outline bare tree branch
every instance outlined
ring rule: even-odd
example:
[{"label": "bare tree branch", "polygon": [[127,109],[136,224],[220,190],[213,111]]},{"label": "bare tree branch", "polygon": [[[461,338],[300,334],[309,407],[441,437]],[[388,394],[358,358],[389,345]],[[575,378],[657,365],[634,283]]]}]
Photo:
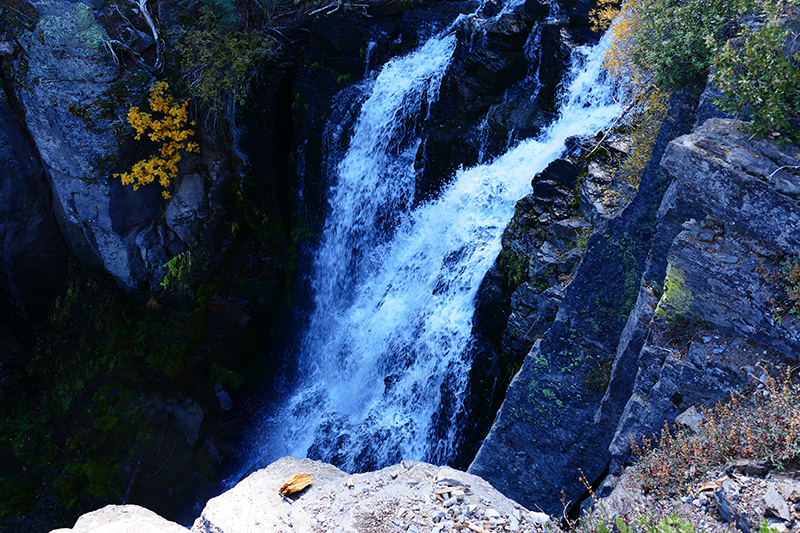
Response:
[{"label": "bare tree branch", "polygon": [[[108,45],[115,45],[120,47],[130,53],[134,60],[140,68],[153,75],[160,74],[163,70],[163,61],[164,43],[160,38],[154,21],[147,7],[147,0],[134,0],[146,22],[156,46],[156,57],[153,66],[147,64],[139,53],[132,49],[129,45],[118,40],[110,40],[105,43]],[[130,25],[137,34],[138,30],[123,16]]]},{"label": "bare tree branch", "polygon": [[793,170],[800,169],[800,165],[785,165],[778,168],[770,174],[767,178],[767,179],[771,179],[776,174],[781,171],[786,170]]}]

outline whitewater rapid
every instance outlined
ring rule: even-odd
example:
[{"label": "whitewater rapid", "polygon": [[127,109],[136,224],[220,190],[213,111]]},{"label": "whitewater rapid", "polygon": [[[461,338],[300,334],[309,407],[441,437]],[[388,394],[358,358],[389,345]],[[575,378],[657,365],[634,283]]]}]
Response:
[{"label": "whitewater rapid", "polygon": [[361,86],[366,96],[345,153],[331,154],[329,208],[322,239],[314,257],[312,283],[314,308],[300,349],[296,383],[282,405],[264,421],[258,452],[261,465],[285,455],[322,459],[349,471],[378,468],[407,458],[445,464],[455,455],[460,436],[457,420],[468,391],[472,355],[470,347],[475,298],[483,278],[501,250],[501,234],[513,214],[516,201],[530,192],[530,179],[563,153],[567,136],[592,135],[606,126],[620,111],[612,98],[611,87],[603,82],[602,59],[608,41],[574,51],[558,118],[535,139],[524,140],[493,161],[459,171],[438,198],[414,208],[415,163],[421,143],[421,128],[455,49],[456,39],[452,26],[407,55],[393,59]]}]

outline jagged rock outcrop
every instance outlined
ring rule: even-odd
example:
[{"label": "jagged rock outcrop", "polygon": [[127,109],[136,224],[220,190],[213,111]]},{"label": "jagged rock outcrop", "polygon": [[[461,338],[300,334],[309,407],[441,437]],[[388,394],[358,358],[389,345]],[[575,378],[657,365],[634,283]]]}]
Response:
[{"label": "jagged rock outcrop", "polygon": [[[630,452],[630,439],[651,435],[692,407],[715,403],[746,384],[759,362],[778,363],[796,358],[798,338],[784,290],[769,273],[800,250],[796,235],[800,227],[798,162],[800,151],[793,146],[782,148],[772,141],[750,139],[730,120],[715,118],[663,147],[680,126],[672,125],[662,132],[655,153],[663,153],[645,171],[638,194],[626,209],[595,232],[550,330],[534,346],[512,384],[492,429],[469,470],[494,482],[503,492],[531,505],[536,502],[551,513],[561,507],[551,496],[563,486],[568,500],[579,497],[584,488],[577,484],[579,466],[590,482],[598,478],[612,456],[611,471],[618,474]],[[590,386],[600,365],[613,363],[608,387],[592,393]],[[618,251],[614,275],[607,268],[614,246]],[[644,194],[651,201],[663,195],[663,201],[643,210]],[[683,128],[692,121],[687,108],[682,115]],[[581,295],[593,295],[594,301],[583,300]]]},{"label": "jagged rock outcrop", "polygon": [[[627,337],[639,341],[619,351],[607,397],[630,394],[610,448],[618,466],[623,463],[629,454],[630,438],[653,433],[691,406],[717,402],[744,385],[752,374],[762,374],[754,367],[758,362],[773,363],[795,361],[800,348],[795,316],[776,308],[785,302],[784,288],[768,276],[782,260],[800,253],[800,206],[797,201],[800,194],[800,149],[761,139],[750,139],[732,119],[711,118],[690,134],[676,139],[669,145],[661,164],[674,177],[660,210],[659,241],[664,244],[650,255],[652,278],[640,291],[636,307],[626,327]],[[602,408],[597,416],[606,416]]]},{"label": "jagged rock outcrop", "polygon": [[169,259],[188,248],[213,251],[213,232],[221,219],[219,213],[225,203],[223,195],[232,178],[226,168],[228,162],[213,145],[213,138],[202,144],[202,154],[182,166],[182,180],[174,184],[174,196],[169,204],[164,203],[157,186],[143,187],[135,192],[112,175],[125,170],[137,160],[149,156],[131,143],[124,121],[128,108],[144,101],[146,83],[120,68],[108,47],[109,36],[96,18],[94,10],[86,3],[49,0],[35,4],[40,17],[33,31],[19,33],[21,63],[16,62],[16,87],[25,115],[25,123],[39,154],[52,191],[54,209],[60,229],[73,253],[85,264],[110,273],[126,291],[144,290],[158,283],[163,276],[162,267]]},{"label": "jagged rock outcrop", "polygon": [[608,447],[616,424],[595,423],[595,414],[605,391],[607,370],[629,313],[635,302],[641,276],[656,226],[656,214],[669,177],[659,169],[660,156],[670,139],[689,130],[693,121],[694,101],[688,93],[677,93],[670,101],[670,117],[659,131],[654,150],[656,157],[643,173],[638,193],[622,212],[597,228],[590,238],[582,260],[567,290],[554,322],[542,339],[537,340],[510,385],[504,402],[469,471],[488,480],[504,493],[526,505],[537,505],[547,512],[559,513],[563,510],[562,491],[568,502],[573,502],[585,492],[581,479],[581,470],[589,481],[600,477],[610,461]]},{"label": "jagged rock outcrop", "polygon": [[[99,162],[116,151],[113,124],[115,116],[102,113],[100,102],[107,96],[119,70],[102,43],[109,38],[95,19],[91,8],[85,4],[56,1],[41,3],[38,7],[41,17],[34,31],[21,36],[28,67],[21,75],[19,96],[25,108],[27,126],[37,146],[51,184],[56,214],[63,232],[72,250],[85,262],[108,270],[127,290],[137,287],[136,271],[143,268],[142,252],[123,245],[122,238],[123,228],[115,227],[114,220],[118,217],[139,223],[151,220],[155,215],[157,191],[144,190],[130,199],[139,199],[135,208],[123,210],[127,191],[106,172],[100,171]],[[144,245],[153,244],[151,236]]]}]

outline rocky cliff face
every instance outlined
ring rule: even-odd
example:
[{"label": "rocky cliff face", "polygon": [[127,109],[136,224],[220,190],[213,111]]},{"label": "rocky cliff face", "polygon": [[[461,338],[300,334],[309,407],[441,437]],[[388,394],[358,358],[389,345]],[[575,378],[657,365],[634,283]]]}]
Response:
[{"label": "rocky cliff face", "polygon": [[[797,318],[779,306],[787,306],[785,288],[770,276],[786,258],[796,257],[800,247],[797,232],[800,215],[798,200],[800,178],[796,173],[800,150],[792,146],[781,148],[775,142],[749,138],[732,119],[710,119],[690,134],[671,141],[662,163],[673,179],[659,212],[661,222],[659,231],[665,241],[672,236],[663,264],[663,292],[655,293],[643,285],[636,307],[637,322],[629,321],[625,328],[631,338],[643,338],[634,375],[625,350],[617,359],[608,393],[609,399],[619,389],[631,391],[612,443],[611,453],[621,464],[629,451],[630,437],[649,434],[693,405],[719,401],[743,384],[758,362],[793,362],[798,355]],[[651,254],[651,265],[658,256]]]},{"label": "rocky cliff face", "polygon": [[[787,313],[785,290],[770,275],[781,261],[798,254],[797,147],[782,148],[772,141],[749,139],[731,119],[712,119],[666,145],[691,119],[690,106],[662,131],[658,157],[644,173],[639,191],[629,206],[595,231],[550,329],[534,345],[511,385],[490,433],[469,469],[527,505],[538,504],[553,514],[562,508],[556,497],[563,487],[568,501],[575,501],[585,490],[578,480],[582,474],[590,481],[601,479],[606,466],[618,474],[630,453],[630,439],[651,435],[692,407],[717,402],[745,384],[759,362],[785,362],[797,359],[796,318]],[[597,387],[597,371],[614,360],[609,382]],[[532,307],[538,302],[518,292],[517,299]]]},{"label": "rocky cliff face", "polygon": [[140,104],[149,77],[121,69],[107,45],[110,36],[97,20],[92,7],[84,3],[55,0],[37,3],[38,21],[32,31],[20,31],[13,52],[6,57],[7,76],[24,113],[24,123],[37,151],[52,193],[54,211],[60,230],[73,254],[83,263],[110,273],[122,288],[130,292],[145,290],[158,283],[163,275],[162,266],[174,256],[188,249],[214,251],[213,232],[224,206],[221,192],[231,184],[231,177],[225,169],[230,159],[215,152],[213,136],[203,143],[201,155],[182,165],[182,180],[176,184],[173,198],[168,204],[161,200],[155,187],[147,187],[135,192],[112,176],[144,155],[131,141],[125,121],[128,108]]}]

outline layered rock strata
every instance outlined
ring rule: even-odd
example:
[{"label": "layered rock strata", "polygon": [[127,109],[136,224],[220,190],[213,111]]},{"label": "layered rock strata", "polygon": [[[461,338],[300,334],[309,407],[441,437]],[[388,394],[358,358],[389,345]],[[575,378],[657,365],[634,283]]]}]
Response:
[{"label": "layered rock strata", "polygon": [[[798,354],[796,317],[787,312],[787,295],[773,273],[799,252],[800,207],[798,197],[800,151],[795,147],[781,147],[773,141],[751,139],[730,119],[712,118],[689,134],[674,139],[644,174],[641,188],[631,204],[592,236],[587,251],[550,330],[534,346],[512,384],[491,431],[470,468],[528,506],[538,503],[549,512],[558,512],[562,505],[552,497],[563,486],[568,500],[576,501],[585,488],[578,482],[582,471],[590,482],[601,477],[606,464],[617,474],[630,454],[630,440],[651,435],[693,407],[714,403],[745,386],[759,363],[793,362]],[[593,372],[602,361],[614,361],[607,387],[592,393]],[[646,197],[654,207],[644,219],[634,217]],[[611,259],[609,243],[619,251],[612,269],[602,263]],[[652,203],[669,184],[659,205]],[[660,186],[648,185],[648,176],[655,177]],[[602,304],[616,293],[617,303]]]}]

